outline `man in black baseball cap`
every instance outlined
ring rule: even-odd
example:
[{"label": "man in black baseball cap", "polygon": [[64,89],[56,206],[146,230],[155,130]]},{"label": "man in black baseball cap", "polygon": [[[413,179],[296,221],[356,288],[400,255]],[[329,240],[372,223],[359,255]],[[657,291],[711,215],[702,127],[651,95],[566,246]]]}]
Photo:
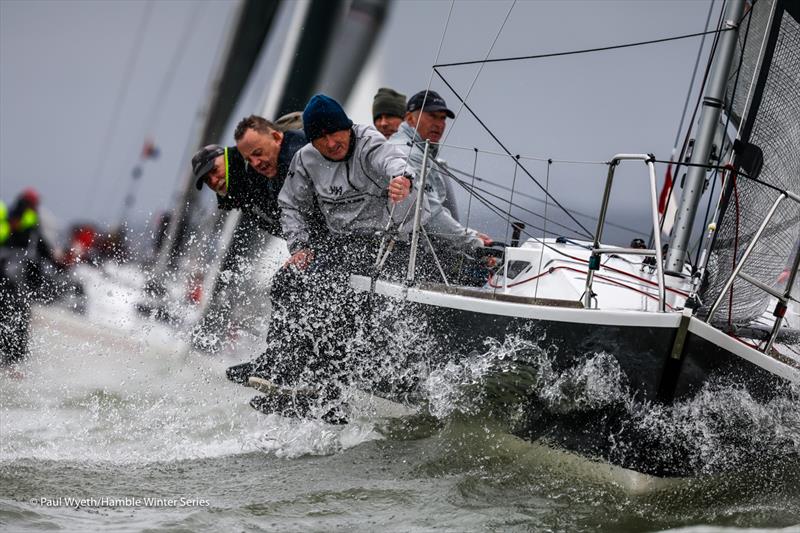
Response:
[{"label": "man in black baseball cap", "polygon": [[444,133],[446,118],[454,119],[455,115],[447,106],[446,102],[437,92],[430,90],[424,90],[415,94],[409,99],[406,110],[406,120],[412,128],[416,128],[417,132],[423,140],[429,140],[434,143],[438,143]]},{"label": "man in black baseball cap", "polygon": [[226,149],[218,145],[212,144],[204,147],[195,154],[192,159],[192,165],[193,173],[196,178],[196,189],[201,190],[204,182],[208,184],[210,188],[219,194],[225,196],[227,188],[226,153]]},{"label": "man in black baseball cap", "polygon": [[[441,140],[446,128],[446,119],[456,117],[441,96],[433,90],[423,90],[413,95],[408,101],[405,121],[388,142],[396,145],[408,158],[408,164],[419,176],[422,172],[422,161],[427,161],[425,190],[430,206],[430,219],[425,227],[435,244],[442,244],[443,248],[439,252],[445,266],[449,259],[454,265],[453,270],[458,271],[462,262],[459,258],[462,254],[451,254],[445,257],[446,249],[471,252],[476,247],[491,245],[492,240],[489,236],[460,224],[458,208],[449,172],[445,162],[438,158]],[[423,154],[426,140],[430,141],[427,160]]]},{"label": "man in black baseball cap", "polygon": [[201,190],[204,183],[216,194],[218,208],[224,210],[239,209],[248,214],[247,219],[260,228],[275,236],[281,236],[280,210],[277,204],[277,190],[273,183],[256,171],[254,167],[247,165],[243,157],[236,147],[224,147],[217,145],[208,145],[199,150],[192,158],[192,167],[197,189]]},{"label": "man in black baseball cap", "polygon": [[[307,143],[303,131],[278,129],[277,125],[257,115],[249,115],[238,123],[233,136],[238,145],[229,147],[209,145],[198,151],[192,159],[192,167],[198,190],[206,183],[217,195],[218,208],[226,210],[241,209],[262,229],[276,236],[282,236],[280,221],[281,213],[277,198],[287,174],[290,162],[295,153]],[[325,233],[324,225],[317,223],[314,227],[315,235]],[[319,222],[320,214],[314,213],[314,221]]]}]

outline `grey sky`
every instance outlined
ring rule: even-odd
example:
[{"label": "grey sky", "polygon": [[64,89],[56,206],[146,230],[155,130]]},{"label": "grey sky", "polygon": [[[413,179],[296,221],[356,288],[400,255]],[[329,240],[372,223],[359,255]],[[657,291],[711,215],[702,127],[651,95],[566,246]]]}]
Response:
[{"label": "grey sky", "polygon": [[[117,222],[126,192],[145,137],[152,136],[162,153],[158,159],[145,162],[137,211],[140,216],[165,205],[181,167],[189,131],[207,87],[209,74],[233,3],[215,1],[191,2],[97,1],[1,1],[0,6],[0,193],[7,202],[29,184],[39,189],[44,205],[65,224],[75,219]],[[150,11],[138,52],[134,50],[138,30],[149,7]],[[176,50],[191,23],[184,51],[176,57]],[[166,71],[176,58],[176,69],[170,83]],[[133,56],[138,57],[128,78],[125,72]],[[123,93],[122,83],[129,79],[127,91]],[[123,95],[118,111],[114,106]]]},{"label": "grey sky", "polygon": [[[170,205],[179,179],[185,178],[191,127],[205,97],[209,74],[234,4],[226,2],[153,2],[135,69],[115,127],[109,127],[138,29],[147,7],[146,2],[23,2],[3,0],[0,6],[0,196],[7,201],[26,185],[36,185],[49,209],[65,222],[76,218],[116,222],[144,138],[151,133],[162,152],[159,160],[145,162],[135,214],[139,219]],[[486,65],[469,96],[469,104],[514,154],[581,160],[604,160],[619,152],[651,152],[668,159],[700,39],[691,40],[564,58]],[[490,57],[515,56],[609,45],[703,31],[709,2],[704,0],[635,2],[517,1]],[[365,77],[347,110],[356,121],[368,121],[371,97],[378,86],[390,86],[409,95],[426,87],[451,5],[449,1],[397,0],[392,7],[388,24],[373,53],[373,74]],[[455,2],[438,63],[484,58],[513,2],[499,0]],[[550,189],[564,203],[578,210],[596,212],[606,168],[582,165],[553,165],[550,170]],[[472,170],[474,153],[454,146],[500,151],[464,109],[451,128],[441,155],[457,168]],[[642,200],[647,192],[644,168],[622,169],[615,194],[615,216],[627,223],[643,214],[642,207],[632,207],[631,200]],[[514,170],[507,158],[481,154],[478,159],[478,174],[511,186]],[[260,111],[260,100],[270,80],[266,56],[235,116]],[[155,102],[188,21],[194,28],[163,103]],[[465,96],[479,66],[448,68],[442,73]],[[458,101],[435,75],[431,85],[458,111]],[[548,165],[530,162],[529,169],[544,183]],[[542,195],[519,173],[516,182],[524,193]],[[473,207],[471,225],[489,224],[485,213]],[[96,170],[102,150],[109,151],[96,184]],[[468,201],[463,197],[461,212],[465,215]],[[530,202],[529,207],[538,211],[541,204]],[[265,54],[277,56],[275,45]]]}]

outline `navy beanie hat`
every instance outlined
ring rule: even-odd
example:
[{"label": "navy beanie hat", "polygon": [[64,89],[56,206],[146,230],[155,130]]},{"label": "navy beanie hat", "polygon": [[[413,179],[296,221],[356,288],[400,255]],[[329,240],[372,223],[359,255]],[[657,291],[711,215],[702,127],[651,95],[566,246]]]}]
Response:
[{"label": "navy beanie hat", "polygon": [[309,142],[333,132],[349,129],[353,124],[352,120],[348,117],[340,104],[333,99],[323,94],[317,94],[310,99],[303,112],[303,124],[305,135]]}]

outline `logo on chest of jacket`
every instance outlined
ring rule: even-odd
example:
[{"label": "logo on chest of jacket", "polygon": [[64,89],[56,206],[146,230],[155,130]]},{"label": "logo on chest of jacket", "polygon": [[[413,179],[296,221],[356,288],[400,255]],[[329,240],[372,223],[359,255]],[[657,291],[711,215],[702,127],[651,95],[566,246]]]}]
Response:
[{"label": "logo on chest of jacket", "polygon": [[343,190],[342,191],[342,186],[329,186],[329,194],[338,196],[342,194]]}]

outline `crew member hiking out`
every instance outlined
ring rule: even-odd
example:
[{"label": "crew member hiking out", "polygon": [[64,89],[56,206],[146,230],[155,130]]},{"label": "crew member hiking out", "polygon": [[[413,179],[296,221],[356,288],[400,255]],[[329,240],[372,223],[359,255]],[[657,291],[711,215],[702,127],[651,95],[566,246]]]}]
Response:
[{"label": "crew member hiking out", "polygon": [[[230,250],[221,269],[225,271],[240,272],[243,265],[241,260],[251,242],[254,231],[264,231],[275,237],[282,237],[278,196],[295,153],[307,143],[303,132],[294,130],[280,131],[276,125],[259,116],[251,115],[241,120],[235,130],[234,137],[244,152],[238,146],[224,147],[217,145],[209,145],[198,151],[193,158],[192,165],[197,188],[202,189],[204,183],[216,193],[217,207],[222,210],[241,210],[243,215]],[[220,332],[228,329],[231,323],[230,304],[226,298],[219,300],[219,295],[229,293],[226,283],[217,283],[212,298],[212,304],[191,336],[195,348],[213,352],[220,347]],[[318,239],[327,232],[318,210],[313,211],[317,214],[310,217],[312,239]]]},{"label": "crew member hiking out", "polygon": [[281,236],[280,217],[280,208],[278,204],[278,195],[285,179],[291,160],[296,152],[307,143],[303,132],[293,130],[279,131],[274,124],[259,116],[252,115],[241,120],[236,128],[234,137],[246,152],[242,153],[238,146],[228,147],[209,145],[198,151],[192,159],[192,166],[198,190],[202,189],[204,182],[216,195],[218,209],[224,210],[241,209],[258,227],[274,236]]},{"label": "crew member hiking out", "polygon": [[[349,287],[349,274],[370,272],[380,236],[390,219],[401,222],[400,234],[408,234],[412,217],[407,216],[416,195],[410,195],[414,176],[409,173],[402,154],[371,125],[354,125],[336,101],[324,95],[315,95],[302,113],[305,132],[311,144],[297,151],[279,198],[282,214],[282,226],[291,257],[274,279],[271,293],[273,312],[269,330],[267,350],[253,362],[229,368],[228,378],[243,384],[250,375],[264,377],[280,385],[311,387],[324,401],[327,419],[336,418],[335,409],[330,410],[330,402],[339,397],[341,384],[349,382],[348,360],[357,352],[353,344],[358,322],[362,320],[363,300]],[[328,238],[316,243],[312,241],[309,216],[316,200],[329,232]],[[282,412],[286,406],[270,402],[268,397],[258,396],[251,402],[262,410]]]}]

